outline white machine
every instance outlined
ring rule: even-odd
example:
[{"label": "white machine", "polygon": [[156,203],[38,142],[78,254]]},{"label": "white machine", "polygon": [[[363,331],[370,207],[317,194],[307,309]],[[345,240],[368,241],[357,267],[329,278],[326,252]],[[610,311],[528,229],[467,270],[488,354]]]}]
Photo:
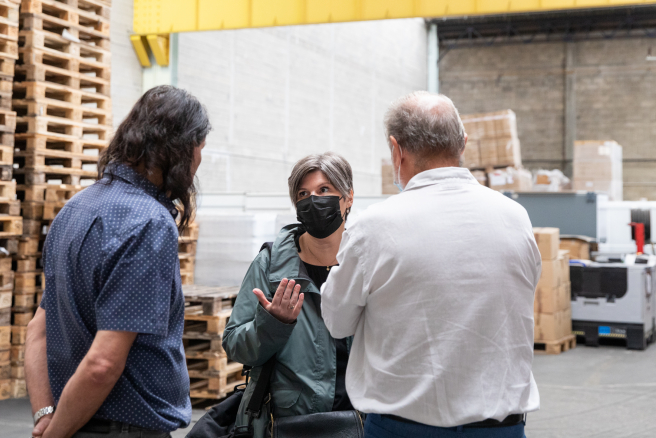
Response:
[{"label": "white machine", "polygon": [[600,337],[626,338],[627,348],[641,350],[654,340],[656,324],[656,260],[656,256],[630,254],[625,256],[614,255],[598,256],[597,261],[588,263],[572,262],[570,269],[572,288],[572,321],[574,333],[585,337],[585,345],[598,346]]}]

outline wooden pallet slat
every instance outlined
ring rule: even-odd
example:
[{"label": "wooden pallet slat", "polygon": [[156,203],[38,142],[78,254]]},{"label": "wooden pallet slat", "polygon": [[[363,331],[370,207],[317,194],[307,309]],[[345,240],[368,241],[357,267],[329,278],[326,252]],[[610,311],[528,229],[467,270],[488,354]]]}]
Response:
[{"label": "wooden pallet slat", "polygon": [[559,354],[567,351],[576,347],[576,335],[569,335],[560,339],[552,341],[534,341],[534,349],[536,354]]}]

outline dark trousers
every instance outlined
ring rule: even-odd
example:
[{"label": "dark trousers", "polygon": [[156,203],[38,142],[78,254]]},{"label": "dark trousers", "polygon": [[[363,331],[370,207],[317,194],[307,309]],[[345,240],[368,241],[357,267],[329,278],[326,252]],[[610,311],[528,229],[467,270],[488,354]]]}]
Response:
[{"label": "dark trousers", "polygon": [[524,432],[524,423],[506,427],[478,428],[471,428],[460,426],[447,428],[430,426],[417,423],[399,421],[376,414],[368,414],[366,419],[364,431],[365,433],[365,438],[397,438],[401,437],[406,438],[412,437],[413,438],[526,438]]},{"label": "dark trousers", "polygon": [[116,422],[111,422],[111,424],[107,430],[88,430],[84,428],[74,434],[71,438],[172,438],[169,432],[154,431]]}]

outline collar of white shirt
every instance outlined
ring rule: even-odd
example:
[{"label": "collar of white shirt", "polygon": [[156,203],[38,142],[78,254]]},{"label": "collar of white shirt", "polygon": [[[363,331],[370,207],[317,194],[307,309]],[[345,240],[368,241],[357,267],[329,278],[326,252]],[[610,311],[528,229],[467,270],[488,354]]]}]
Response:
[{"label": "collar of white shirt", "polygon": [[463,183],[479,184],[469,170],[469,169],[458,167],[441,167],[424,171],[416,175],[409,181],[404,190],[405,191],[421,188],[427,186],[449,181],[458,180],[458,182]]}]

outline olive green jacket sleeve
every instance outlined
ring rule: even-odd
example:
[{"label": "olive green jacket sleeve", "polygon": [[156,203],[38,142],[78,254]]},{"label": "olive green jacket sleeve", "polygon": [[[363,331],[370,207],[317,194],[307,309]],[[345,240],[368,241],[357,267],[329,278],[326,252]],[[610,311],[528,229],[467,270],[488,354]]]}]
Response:
[{"label": "olive green jacket sleeve", "polygon": [[268,274],[269,258],[268,251],[264,250],[253,261],[243,281],[231,315],[223,336],[222,345],[230,360],[234,361],[253,367],[262,365],[286,344],[296,324],[286,324],[281,322],[264,309],[253,292],[255,288],[261,289],[271,302],[272,296]]}]

